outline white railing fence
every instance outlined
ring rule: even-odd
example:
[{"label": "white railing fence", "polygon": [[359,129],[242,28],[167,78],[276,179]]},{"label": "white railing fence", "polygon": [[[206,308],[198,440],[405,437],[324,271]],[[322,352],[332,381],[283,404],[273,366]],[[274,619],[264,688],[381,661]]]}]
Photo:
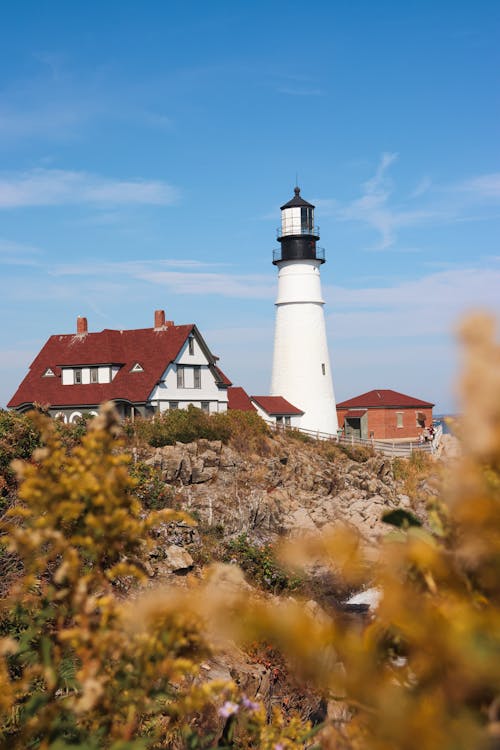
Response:
[{"label": "white railing fence", "polygon": [[358,438],[353,435],[347,436],[314,431],[298,427],[286,427],[269,420],[265,420],[269,427],[276,431],[295,431],[317,440],[331,441],[346,445],[358,445],[371,448],[375,451],[391,456],[408,457],[415,452],[435,453],[442,437],[442,427],[440,424],[435,427],[435,432],[432,441],[422,443],[417,440],[409,442],[399,443],[401,442]]}]

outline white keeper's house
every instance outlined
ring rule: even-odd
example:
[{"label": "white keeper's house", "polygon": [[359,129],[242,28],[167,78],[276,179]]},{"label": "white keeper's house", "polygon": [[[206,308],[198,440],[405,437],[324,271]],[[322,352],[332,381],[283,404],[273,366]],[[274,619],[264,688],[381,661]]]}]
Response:
[{"label": "white keeper's house", "polygon": [[147,416],[170,409],[185,408],[191,404],[210,413],[227,411],[228,406],[227,390],[231,383],[217,365],[217,357],[212,354],[195,324],[174,325],[173,321],[166,321],[164,310],[156,310],[153,327],[133,330],[117,330],[105,329],[100,332],[89,332],[86,317],[77,318],[77,333],[51,336],[33,362],[28,373],[7,406],[23,412],[38,406],[48,408],[50,415],[71,423],[86,413],[95,413],[102,402],[113,400],[121,417]]}]

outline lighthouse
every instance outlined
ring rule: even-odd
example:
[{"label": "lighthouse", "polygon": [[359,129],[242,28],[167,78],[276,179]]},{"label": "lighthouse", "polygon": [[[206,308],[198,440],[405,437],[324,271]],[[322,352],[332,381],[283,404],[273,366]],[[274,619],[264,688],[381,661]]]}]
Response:
[{"label": "lighthouse", "polygon": [[278,269],[278,292],[276,302],[276,312],[271,394],[281,396],[305,412],[300,421],[301,428],[336,435],[338,424],[331,369],[327,343],[320,275],[320,269],[325,260],[324,251],[316,246],[319,236],[319,228],[314,225],[314,206],[301,197],[299,187],[295,187],[293,198],[281,207],[281,226],[278,230],[278,241],[281,247],[273,252],[273,263]]}]

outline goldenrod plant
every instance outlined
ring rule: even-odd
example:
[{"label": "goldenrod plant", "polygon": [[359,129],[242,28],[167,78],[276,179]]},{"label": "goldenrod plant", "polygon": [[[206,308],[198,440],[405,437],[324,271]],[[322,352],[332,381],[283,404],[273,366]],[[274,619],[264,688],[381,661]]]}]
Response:
[{"label": "goldenrod plant", "polygon": [[194,690],[191,684],[196,665],[209,651],[201,626],[189,613],[150,610],[140,619],[140,625],[132,629],[123,610],[122,596],[126,588],[145,579],[143,559],[148,547],[150,529],[162,522],[188,517],[169,509],[145,515],[133,492],[134,482],[128,473],[128,461],[117,438],[118,425],[112,409],[105,406],[77,447],[67,454],[52,422],[43,416],[34,417],[42,435],[43,447],[35,451],[32,463],[18,462],[13,465],[22,480],[17,504],[7,512],[3,522],[4,544],[23,561],[23,573],[2,604],[2,631],[9,634],[2,641],[1,737],[5,748],[111,747],[124,749],[150,746],[144,739],[134,744],[133,740],[149,734],[153,743],[159,733],[153,723],[145,724],[147,718],[163,711],[165,719],[178,713],[176,701],[189,699],[193,709],[204,702],[211,689]]}]

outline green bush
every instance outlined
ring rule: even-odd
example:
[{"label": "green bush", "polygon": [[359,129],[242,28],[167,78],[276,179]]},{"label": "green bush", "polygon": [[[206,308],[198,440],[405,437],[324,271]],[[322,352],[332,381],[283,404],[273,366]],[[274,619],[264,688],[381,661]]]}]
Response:
[{"label": "green bush", "polygon": [[352,461],[359,463],[365,463],[370,458],[374,456],[375,454],[372,448],[367,446],[359,445],[351,445],[343,443],[339,443],[339,447],[341,451],[347,455]]},{"label": "green bush", "polygon": [[219,440],[226,444],[231,441],[237,450],[262,450],[268,431],[264,421],[255,412],[230,411],[211,415],[191,405],[186,409],[170,410],[151,418],[125,422],[124,432],[131,443],[135,440],[143,441],[154,447],[160,447],[178,442],[187,443],[200,439]]},{"label": "green bush", "polygon": [[162,480],[159,470],[140,461],[130,466],[130,474],[137,482],[134,491],[135,496],[139,499],[145,509],[152,510],[159,510],[172,507],[174,500],[174,490]]},{"label": "green bush", "polygon": [[223,560],[227,562],[236,562],[249,576],[255,583],[265,589],[276,593],[297,588],[301,582],[299,578],[289,575],[277,561],[274,552],[273,545],[256,545],[249,540],[247,535],[243,533],[227,544]]},{"label": "green bush", "polygon": [[40,434],[29,414],[21,414],[0,409],[0,497],[8,494],[16,485],[15,475],[10,466],[11,462],[16,459],[29,460],[35,448],[40,446]]}]

